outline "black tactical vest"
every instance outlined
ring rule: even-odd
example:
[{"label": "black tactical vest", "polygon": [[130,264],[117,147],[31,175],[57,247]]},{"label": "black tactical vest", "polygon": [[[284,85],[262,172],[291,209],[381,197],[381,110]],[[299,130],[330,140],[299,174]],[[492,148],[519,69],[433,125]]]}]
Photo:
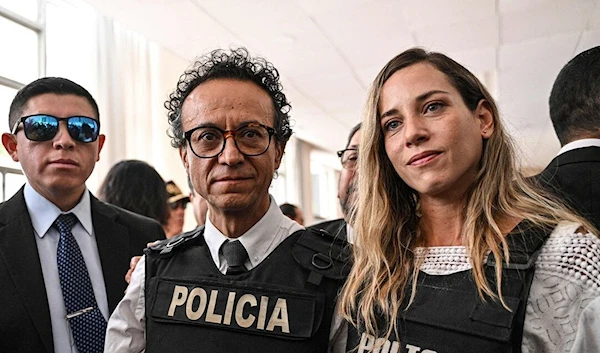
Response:
[{"label": "black tactical vest", "polygon": [[323,222],[313,225],[308,228],[314,229],[320,232],[325,232],[332,236],[332,237],[342,239],[347,241],[347,222],[343,219],[332,220]]},{"label": "black tactical vest", "polygon": [[146,352],[266,352],[326,352],[336,296],[350,269],[347,244],[315,231],[298,231],[285,240],[260,264],[248,272],[237,275],[224,275],[218,270],[211,257],[203,236],[203,228],[163,242],[146,252]]},{"label": "black tactical vest", "polygon": [[[380,337],[373,337],[354,327],[350,327],[347,349],[357,353],[375,352],[382,353],[520,353],[527,300],[535,269],[534,264],[540,249],[549,235],[551,230],[530,227],[526,222],[522,222],[507,236],[510,252],[510,264],[504,263],[502,275],[502,296],[510,311],[503,307],[501,303],[489,297],[484,301],[479,296],[470,270],[447,275],[435,276],[420,272],[414,301],[406,311],[399,312],[397,326],[399,331],[400,339],[393,333],[389,338],[385,338],[386,329],[381,329]],[[490,255],[485,266],[487,280],[492,289],[496,288],[495,266],[494,257]],[[387,324],[381,319],[377,325],[387,329]],[[410,297],[410,282],[404,297]],[[405,299],[402,307],[406,308],[409,299]]]}]

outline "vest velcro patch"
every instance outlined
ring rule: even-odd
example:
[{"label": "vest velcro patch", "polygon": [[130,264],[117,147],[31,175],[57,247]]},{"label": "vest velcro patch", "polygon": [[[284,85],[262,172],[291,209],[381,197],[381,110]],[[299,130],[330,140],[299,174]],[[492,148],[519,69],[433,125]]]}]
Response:
[{"label": "vest velcro patch", "polygon": [[159,279],[148,288],[153,291],[150,314],[157,321],[196,325],[221,328],[290,339],[303,339],[310,338],[316,327],[320,318],[318,311],[318,297],[314,294],[274,290],[263,286],[259,289],[239,283],[234,283],[212,279],[200,280],[196,282],[185,282],[174,280]]}]

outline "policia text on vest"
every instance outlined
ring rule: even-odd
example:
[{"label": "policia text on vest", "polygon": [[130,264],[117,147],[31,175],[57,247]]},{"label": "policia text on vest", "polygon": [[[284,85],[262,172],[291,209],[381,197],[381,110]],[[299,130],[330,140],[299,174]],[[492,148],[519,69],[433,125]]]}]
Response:
[{"label": "policia text on vest", "polygon": [[[373,352],[384,353],[400,353],[400,342],[387,340],[388,339],[381,337],[376,339],[374,336],[363,333],[361,337],[361,340],[358,348],[357,353],[369,353]],[[413,345],[406,343],[403,351],[410,353],[439,353],[436,351],[432,350]]]},{"label": "policia text on vest", "polygon": [[284,336],[288,338],[307,338],[311,336],[314,320],[314,314],[317,308],[315,295],[310,293],[292,293],[263,288],[259,290],[247,285],[240,285],[208,279],[197,283],[182,283],[178,281],[158,280],[156,300],[152,308],[152,315],[156,318],[162,320],[182,323],[218,327],[243,331],[253,331],[258,334],[261,330],[264,334]]}]

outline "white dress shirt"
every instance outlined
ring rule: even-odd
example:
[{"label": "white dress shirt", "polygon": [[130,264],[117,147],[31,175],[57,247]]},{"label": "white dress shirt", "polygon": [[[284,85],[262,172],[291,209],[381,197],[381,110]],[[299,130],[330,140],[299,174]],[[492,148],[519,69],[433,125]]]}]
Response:
[{"label": "white dress shirt", "polygon": [[72,229],[72,233],[80,248],[91,280],[97,304],[104,317],[108,319],[109,313],[105,284],[92,222],[90,198],[90,192],[86,189],[79,203],[72,209],[63,213],[57,206],[42,196],[27,183],[24,189],[24,197],[36,237],[35,237],[48,299],[55,352],[78,352],[73,340],[71,330],[66,317],[66,312],[59,277],[57,263],[57,249],[60,236],[58,231],[52,225],[59,215],[65,213],[74,213],[77,217],[78,221]]},{"label": "white dress shirt", "polygon": [[[105,353],[134,352],[143,352],[145,348],[145,258],[144,255],[137,265],[132,275],[130,284],[127,289],[125,295],[111,316],[108,324],[105,348]],[[282,242],[292,234],[305,228],[294,221],[285,216],[278,207],[273,197],[270,197],[270,205],[266,214],[251,228],[237,239],[242,243],[248,252],[249,258],[244,265],[250,270],[259,264]],[[227,267],[226,259],[219,252],[221,245],[229,239],[216,228],[207,216],[204,232],[204,237],[214,262],[221,272],[225,274]]]},{"label": "white dress shirt", "polygon": [[590,139],[582,139],[574,141],[564,145],[560,150],[559,149],[558,155],[560,155],[569,151],[581,148],[590,147],[600,147],[600,139],[588,138]]}]

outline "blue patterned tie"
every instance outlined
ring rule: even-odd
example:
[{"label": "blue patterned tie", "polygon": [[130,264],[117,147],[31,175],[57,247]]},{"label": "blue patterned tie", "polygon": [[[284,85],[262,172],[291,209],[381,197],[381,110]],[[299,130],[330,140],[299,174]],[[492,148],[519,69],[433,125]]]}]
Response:
[{"label": "blue patterned tie", "polygon": [[59,215],[54,224],[60,235],[57,251],[57,260],[60,283],[62,289],[64,302],[67,314],[67,319],[70,325],[75,343],[79,353],[102,353],[104,348],[104,338],[106,331],[107,323],[97,305],[91,282],[82,253],[71,231],[72,227],[77,223],[77,218],[73,213]]}]

